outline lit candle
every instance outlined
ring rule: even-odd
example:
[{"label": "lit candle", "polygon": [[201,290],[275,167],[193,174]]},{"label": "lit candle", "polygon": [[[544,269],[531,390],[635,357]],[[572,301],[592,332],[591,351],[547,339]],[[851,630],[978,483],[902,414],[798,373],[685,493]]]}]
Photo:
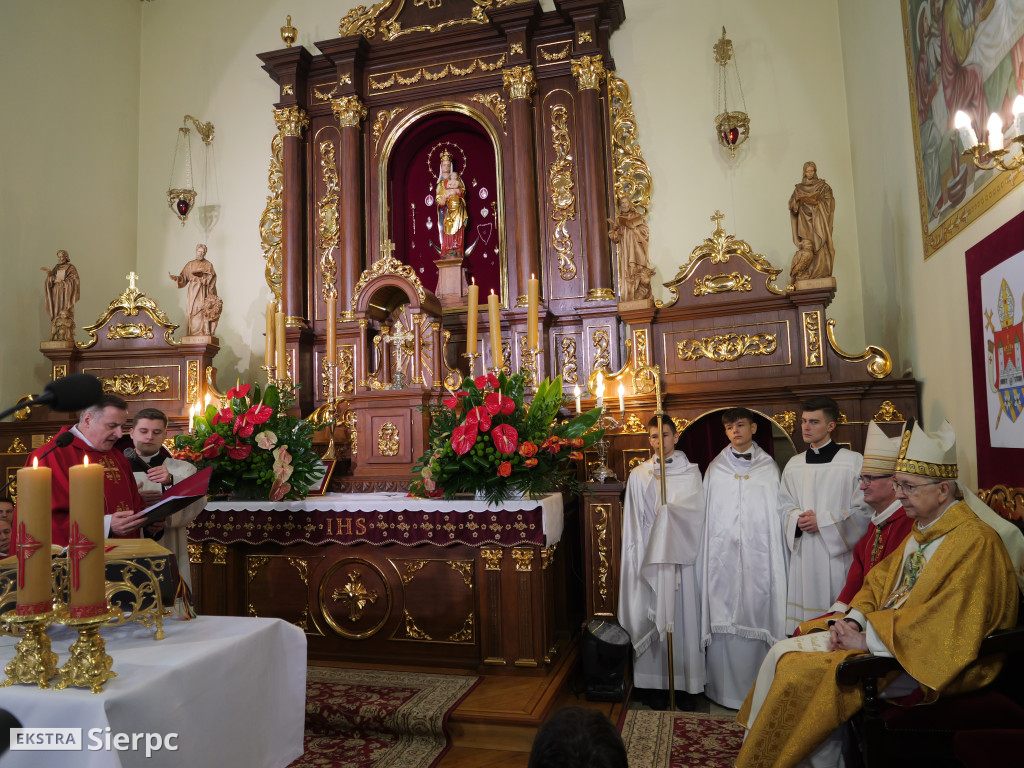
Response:
[{"label": "lit candle", "polygon": [[1018,94],[1014,100],[1012,107],[1012,112],[1014,116],[1014,132],[1017,137],[1024,135],[1024,95]]},{"label": "lit candle", "polygon": [[337,297],[332,296],[328,299],[327,310],[326,361],[332,364],[336,363],[337,345],[336,331],[337,317]]},{"label": "lit candle", "polygon": [[70,529],[68,556],[70,575],[69,609],[72,618],[82,618],[100,615],[106,612],[104,546],[104,467],[100,464],[89,464],[87,455],[84,464],[69,467]]},{"label": "lit candle", "polygon": [[620,413],[624,414],[624,398],[625,390],[624,383],[620,382],[618,389],[618,394]]},{"label": "lit candle", "polygon": [[579,415],[581,414],[581,391],[578,384],[574,386],[574,393],[576,414]]},{"label": "lit candle", "polygon": [[17,506],[17,534],[11,538],[17,545],[17,616],[29,616],[49,612],[52,608],[51,571],[51,516],[52,472],[49,467],[38,467],[38,460],[34,458],[32,468],[27,467],[17,470],[18,501]]},{"label": "lit candle", "polygon": [[274,303],[268,301],[266,309],[265,353],[265,367],[269,368],[273,366],[274,362],[275,346],[275,319],[276,307]]},{"label": "lit candle", "polygon": [[477,349],[478,337],[479,291],[479,286],[475,284],[475,278],[471,278],[471,283],[468,287],[467,339],[467,353],[475,354]]},{"label": "lit candle", "polygon": [[205,396],[205,405],[201,408],[199,403],[197,401],[196,407],[197,413],[205,413],[205,410],[209,408],[211,401],[211,396],[208,392]]},{"label": "lit candle", "polygon": [[528,282],[528,311],[527,344],[528,349],[533,350],[538,349],[539,323],[539,281],[531,272],[531,277]]},{"label": "lit candle", "polygon": [[604,391],[604,383],[602,374],[599,370],[597,374],[596,385],[596,407],[601,408],[603,407]]},{"label": "lit candle", "polygon": [[286,377],[287,358],[285,324],[285,316],[279,305],[278,309],[275,313],[275,333],[276,355],[276,375],[280,380]]},{"label": "lit candle", "polygon": [[189,417],[189,433],[191,434],[194,430],[194,423],[196,412],[196,405],[194,404],[190,406]]},{"label": "lit candle", "polygon": [[964,111],[957,111],[954,120],[954,124],[960,135],[962,145],[964,150],[970,149],[978,144],[977,136],[972,126],[969,116]]},{"label": "lit candle", "polygon": [[1003,139],[1003,129],[1001,119],[997,113],[993,112],[990,116],[987,124],[989,151],[999,151],[1004,148]]},{"label": "lit candle", "polygon": [[492,288],[488,299],[488,305],[492,359],[492,367],[496,368],[500,368],[503,362],[501,344],[501,335],[499,301],[499,297],[495,294]]}]

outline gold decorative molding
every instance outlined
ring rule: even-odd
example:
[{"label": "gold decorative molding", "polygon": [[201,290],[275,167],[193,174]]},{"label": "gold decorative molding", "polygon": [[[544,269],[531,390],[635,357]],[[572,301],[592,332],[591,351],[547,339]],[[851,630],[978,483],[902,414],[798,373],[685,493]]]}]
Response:
[{"label": "gold decorative molding", "polygon": [[524,99],[530,99],[537,86],[532,67],[528,66],[517,66],[508,68],[503,71],[503,85],[509,96],[509,100]]},{"label": "gold decorative molding", "polygon": [[290,83],[282,85],[281,92],[282,96],[294,95],[293,85]]},{"label": "gold decorative molding", "polygon": [[208,549],[212,556],[212,564],[217,565],[226,565],[227,547],[226,545],[216,542],[208,542]]},{"label": "gold decorative molding", "polygon": [[596,301],[613,300],[615,297],[613,290],[610,288],[595,288],[589,290],[585,302]]},{"label": "gold decorative molding", "polygon": [[333,141],[327,140],[319,143],[320,161],[324,193],[318,202],[317,223],[318,241],[317,246],[321,253],[319,264],[322,297],[325,303],[336,301],[338,295],[337,284],[337,271],[334,253],[340,242],[339,213],[340,190],[335,145]]},{"label": "gold decorative molding", "polygon": [[502,341],[502,368],[506,374],[511,375],[512,366],[512,349],[510,341]]},{"label": "gold decorative molding", "polygon": [[258,555],[251,555],[246,558],[247,583],[251,583],[254,579],[262,567],[270,560],[270,556]]},{"label": "gold decorative molding", "polygon": [[598,557],[597,569],[598,585],[598,592],[602,605],[607,605],[609,593],[608,585],[610,574],[610,549],[608,541],[610,514],[610,504],[593,504],[592,509],[595,516],[596,546],[596,553]]},{"label": "gold decorative molding", "polygon": [[[361,35],[368,39],[373,37],[376,33],[376,18],[390,7],[395,0],[383,0],[368,7],[360,5],[350,11],[339,21],[339,37],[345,37],[355,35]],[[402,4],[405,0],[399,0],[399,11]]]},{"label": "gold decorative molding", "polygon": [[821,311],[803,311],[804,347],[805,367],[820,367],[824,366],[822,355],[820,325]]},{"label": "gold decorative molding", "polygon": [[271,143],[271,156],[268,174],[268,184],[269,192],[265,208],[260,218],[259,227],[261,246],[266,264],[265,269],[265,280],[272,293],[275,301],[282,301],[282,280],[283,260],[282,237],[283,232],[282,221],[283,207],[282,203],[283,185],[283,134],[280,130],[274,136]]},{"label": "gold decorative molding", "polygon": [[351,306],[354,312],[359,297],[362,290],[370,280],[380,276],[389,274],[403,277],[412,284],[421,302],[425,300],[425,289],[412,267],[397,260],[392,254],[394,247],[392,243],[388,242],[381,246],[382,256],[367,269],[362,272],[353,291]]},{"label": "gold decorative molding", "polygon": [[522,54],[524,53],[524,49],[522,43],[518,42],[515,42],[510,45],[509,51],[511,55]]},{"label": "gold decorative molding", "polygon": [[186,398],[189,403],[200,403],[200,361],[196,360],[188,360],[186,366]]},{"label": "gold decorative molding", "polygon": [[[648,341],[648,331],[645,329],[638,329],[633,332],[633,339],[635,352],[634,359],[634,364],[642,369],[650,365]],[[636,389],[636,385],[634,380],[634,389],[639,393]]]},{"label": "gold decorative molding", "polygon": [[[420,67],[394,71],[369,78],[370,88],[375,91],[385,91],[396,85],[401,86],[412,86],[424,81],[431,82],[438,81],[446,78],[450,75],[454,77],[465,77],[476,72],[487,73],[501,68],[506,60],[505,54],[501,54],[497,59],[490,61],[480,58],[469,59],[458,63],[453,62],[447,63],[440,69],[436,70]],[[466,66],[458,66],[466,61],[470,62]]]},{"label": "gold decorative molding", "polygon": [[107,339],[154,339],[153,327],[140,322],[135,324],[129,323],[119,323],[111,325],[108,330]]},{"label": "gold decorative molding", "polygon": [[303,130],[308,127],[309,123],[308,115],[305,110],[297,106],[290,106],[288,107],[276,108],[273,113],[275,122],[280,133],[287,137],[301,137]]},{"label": "gold decorative molding", "polygon": [[458,561],[448,560],[446,564],[462,576],[464,582],[467,588],[473,589],[473,562],[468,560]]},{"label": "gold decorative molding", "polygon": [[545,570],[553,563],[555,554],[558,546],[558,542],[556,542],[547,547],[541,547],[541,569]]},{"label": "gold decorative molding", "polygon": [[877,413],[873,416],[872,421],[877,422],[883,422],[906,421],[904,416],[891,401],[886,400],[882,402]]},{"label": "gold decorative molding", "polygon": [[474,637],[473,633],[474,623],[474,613],[471,611],[465,620],[462,627],[448,637],[448,642],[472,642]]},{"label": "gold decorative molding", "polygon": [[546,61],[560,61],[568,58],[571,50],[571,42],[565,45],[564,49],[549,54],[544,48],[553,46],[547,46],[539,47],[538,50],[542,59]]},{"label": "gold decorative molding", "polygon": [[288,557],[287,559],[289,564],[296,569],[300,578],[307,587],[309,584],[309,560],[305,558],[293,557]]},{"label": "gold decorative molding", "polygon": [[574,384],[578,382],[577,351],[577,347],[576,340],[570,336],[565,336],[560,339],[561,359],[562,361],[560,371],[563,381],[568,384]]},{"label": "gold decorative molding", "polygon": [[189,562],[191,564],[201,564],[202,562],[203,543],[188,543],[187,547]]},{"label": "gold decorative molding", "polygon": [[406,108],[400,105],[390,110],[386,109],[381,109],[377,114],[372,129],[372,135],[374,142],[373,154],[376,156],[379,143],[388,124],[399,114]]},{"label": "gold decorative molding", "polygon": [[357,418],[355,411],[347,410],[344,415],[342,421],[343,425],[349,430],[349,436],[350,444],[349,451],[352,457],[358,456],[358,445]]},{"label": "gold decorative molding", "polygon": [[501,563],[503,556],[503,549],[496,547],[484,547],[480,549],[481,557],[484,563],[484,571],[501,571]]},{"label": "gold decorative molding", "polygon": [[[68,375],[67,364],[54,364],[52,367],[52,381]],[[26,413],[25,417],[24,417],[19,420],[24,420],[28,414]]]},{"label": "gold decorative molding", "polygon": [[580,31],[577,36],[577,44],[581,45],[592,42],[592,34],[588,31]]},{"label": "gold decorative molding", "polygon": [[16,436],[6,451],[8,454],[23,453],[27,453],[28,449],[19,436]]},{"label": "gold decorative molding", "polygon": [[779,424],[782,429],[790,435],[794,433],[797,417],[795,411],[784,411],[784,412],[772,415],[772,420]]},{"label": "gold decorative molding", "polygon": [[398,455],[400,448],[400,436],[398,427],[392,421],[387,421],[379,427],[377,438],[378,451],[380,455],[389,457]]},{"label": "gold decorative molding", "polygon": [[606,78],[607,74],[600,55],[582,57],[571,62],[571,69],[579,90],[599,90],[602,80]]},{"label": "gold decorative molding", "polygon": [[475,94],[470,97],[470,101],[476,102],[481,104],[487,108],[497,117],[501,124],[503,132],[507,134],[507,106],[501,94],[497,92],[493,92],[488,94],[480,93]]},{"label": "gold decorative molding", "polygon": [[592,370],[603,369],[607,370],[611,364],[610,351],[609,347],[610,339],[608,330],[602,328],[594,329],[592,336],[593,350],[592,360],[593,359]]},{"label": "gold decorative molding", "polygon": [[[398,18],[405,6],[406,0],[382,0],[367,7],[360,5],[348,12],[339,22],[339,36],[343,37],[355,35],[360,35],[367,39],[371,39],[379,33],[383,41],[387,42],[404,35],[419,32],[433,33],[450,27],[471,24],[485,24],[490,23],[485,11],[495,8],[504,7],[534,0],[473,0],[473,6],[468,17],[453,18],[434,25],[425,24],[404,29]],[[439,8],[443,0],[413,0],[413,6],[426,5],[430,8]],[[380,17],[393,8],[393,12],[385,19]]]},{"label": "gold decorative molding", "polygon": [[651,201],[653,177],[645,161],[638,141],[639,129],[632,106],[630,90],[626,82],[615,76],[614,72],[607,72],[610,131],[612,144],[614,171],[614,198],[628,197],[637,211],[646,217]]},{"label": "gold decorative molding", "polygon": [[353,570],[348,573],[348,581],[342,588],[334,590],[331,596],[332,600],[339,602],[348,609],[348,619],[354,623],[360,619],[365,608],[375,603],[378,598],[377,592],[366,588],[358,571]]},{"label": "gold decorative molding", "polygon": [[690,279],[699,265],[705,260],[709,260],[713,264],[727,263],[733,255],[741,258],[755,270],[766,276],[765,285],[770,292],[777,295],[784,295],[785,291],[775,286],[774,280],[783,271],[772,266],[764,255],[755,253],[749,244],[726,232],[720,223],[725,216],[716,210],[715,214],[709,218],[715,222],[715,228],[711,236],[691,252],[688,262],[681,266],[674,279],[664,284],[672,295],[672,300],[666,303],[659,300],[655,302],[657,307],[662,308],[674,305],[679,299],[678,286]]},{"label": "gold decorative molding", "polygon": [[643,421],[635,413],[631,413],[623,425],[622,430],[622,434],[646,434],[648,429]]},{"label": "gold decorative molding", "polygon": [[155,302],[136,287],[138,276],[133,270],[127,277],[130,286],[109,304],[107,308],[94,324],[83,328],[90,338],[83,342],[76,342],[76,347],[82,350],[89,349],[98,342],[97,330],[104,326],[118,311],[129,317],[135,317],[142,310],[158,325],[164,329],[164,340],[172,346],[180,343],[172,338],[173,332],[178,328],[158,306]]},{"label": "gold decorative molding", "polygon": [[148,392],[153,393],[167,392],[170,388],[170,377],[160,375],[154,376],[139,374],[120,374],[112,377],[98,377],[104,392],[130,397]]},{"label": "gold decorative molding", "polygon": [[420,629],[406,608],[403,612],[403,618],[406,637],[413,640],[432,641],[432,637],[421,629]]},{"label": "gold decorative molding", "polygon": [[406,585],[410,583],[414,578],[416,573],[428,564],[429,561],[424,559],[417,560],[408,560],[403,562],[405,569],[404,573],[400,577],[403,584]]},{"label": "gold decorative molding", "polygon": [[773,354],[777,348],[777,336],[768,333],[752,334],[742,334],[730,333],[697,339],[686,339],[677,343],[677,355],[681,360],[690,361],[703,357],[718,362],[734,361],[745,355],[760,355],[767,356]]},{"label": "gold decorative molding", "polygon": [[691,422],[690,420],[680,417],[672,417],[671,420],[676,427],[677,433],[681,433]]},{"label": "gold decorative molding", "polygon": [[694,280],[694,296],[698,296],[731,292],[748,292],[752,290],[751,281],[749,275],[741,275],[738,271],[727,274],[709,275]]},{"label": "gold decorative molding", "polygon": [[321,91],[314,87],[313,92],[315,98],[321,101],[328,101],[332,99],[340,87],[344,85],[348,85],[352,83],[352,76],[348,73],[343,73],[339,78],[337,82],[333,83],[331,91]]},{"label": "gold decorative molding", "polygon": [[892,372],[892,358],[885,349],[875,345],[868,345],[863,352],[856,354],[844,352],[837,344],[834,334],[835,319],[828,319],[826,332],[829,343],[833,350],[839,357],[848,362],[855,362],[868,361],[867,370],[872,377],[878,379],[884,378]]},{"label": "gold decorative molding", "polygon": [[331,103],[332,111],[342,128],[349,127],[358,127],[360,123],[367,115],[367,109],[358,96],[354,95],[350,95],[334,99]]},{"label": "gold decorative molding", "polygon": [[532,564],[534,557],[534,550],[525,548],[515,547],[511,550],[515,564],[515,568],[517,572],[528,572],[532,571]]},{"label": "gold decorative molding", "polygon": [[459,388],[462,381],[462,374],[460,370],[448,367],[447,347],[451,337],[451,333],[448,329],[441,332],[442,352],[442,360],[446,373],[443,384],[446,389],[453,392]]},{"label": "gold decorative molding", "polygon": [[354,365],[355,349],[355,345],[342,345],[338,347],[337,360],[338,360],[337,373],[339,391],[343,394],[349,394],[354,393],[355,383]]},{"label": "gold decorative molding", "polygon": [[555,160],[550,164],[548,181],[551,212],[551,219],[556,223],[551,236],[551,242],[558,259],[558,268],[561,279],[568,281],[574,279],[577,274],[577,266],[575,262],[571,238],[566,227],[566,222],[576,219],[576,215],[573,174],[574,168],[571,157],[571,137],[568,127],[568,110],[563,104],[552,105],[549,113],[552,147],[555,153]]}]

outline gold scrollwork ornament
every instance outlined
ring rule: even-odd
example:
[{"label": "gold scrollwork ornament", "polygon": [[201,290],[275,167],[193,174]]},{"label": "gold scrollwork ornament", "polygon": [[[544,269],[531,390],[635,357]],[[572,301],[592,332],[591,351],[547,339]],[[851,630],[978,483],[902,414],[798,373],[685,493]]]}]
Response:
[{"label": "gold scrollwork ornament", "polygon": [[681,360],[690,361],[703,357],[718,362],[734,361],[745,355],[756,355],[767,356],[773,354],[777,348],[777,337],[773,334],[742,334],[730,333],[697,339],[686,339],[677,343],[677,355]]},{"label": "gold scrollwork ornament", "polygon": [[169,376],[154,376],[139,374],[120,374],[113,377],[99,377],[104,392],[127,396],[135,396],[145,393],[159,393],[168,391],[170,387]]},{"label": "gold scrollwork ornament", "polygon": [[904,416],[891,401],[886,400],[882,402],[878,411],[873,417],[873,422],[883,422],[904,421],[906,420]]},{"label": "gold scrollwork ornament", "polygon": [[398,427],[393,422],[387,421],[379,428],[377,437],[379,455],[389,457],[398,455],[400,448],[400,436]]},{"label": "gold scrollwork ornament", "polygon": [[568,126],[568,110],[564,105],[556,104],[550,108],[551,138],[556,160],[550,164],[548,181],[551,210],[551,219],[556,222],[551,237],[552,247],[557,255],[560,278],[569,282],[577,276],[577,267],[575,263],[571,237],[566,226],[567,221],[576,220],[576,215],[573,173],[574,169],[571,157],[571,138]]}]

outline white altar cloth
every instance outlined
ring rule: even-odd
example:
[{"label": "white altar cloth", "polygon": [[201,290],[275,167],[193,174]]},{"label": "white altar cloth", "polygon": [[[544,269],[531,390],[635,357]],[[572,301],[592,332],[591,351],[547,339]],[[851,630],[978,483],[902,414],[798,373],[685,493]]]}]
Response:
[{"label": "white altar cloth", "polygon": [[[155,642],[152,631],[132,624],[100,630],[117,676],[108,681],[100,694],[77,688],[54,690],[22,685],[0,688],[0,706],[16,715],[24,728],[82,728],[82,751],[8,751],[0,760],[2,768],[116,768],[134,766],[157,768],[245,766],[249,768],[282,768],[302,754],[305,704],[306,640],[302,630],[280,619],[203,616],[191,621],[165,619],[166,638]],[[140,740],[137,751],[91,750],[90,729],[99,729],[99,740],[104,747],[107,727],[110,733],[177,733],[175,751],[159,750],[146,760],[145,739]],[[77,634],[60,625],[49,630],[59,666],[68,659],[68,647]],[[0,668],[13,658],[15,638],[0,637]]]}]

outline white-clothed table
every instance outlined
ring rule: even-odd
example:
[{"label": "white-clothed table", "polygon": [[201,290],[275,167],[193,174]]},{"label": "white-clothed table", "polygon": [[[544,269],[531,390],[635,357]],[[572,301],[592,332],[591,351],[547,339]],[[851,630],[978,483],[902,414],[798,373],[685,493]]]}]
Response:
[{"label": "white-clothed table", "polygon": [[[10,751],[0,759],[3,768],[110,768],[137,766],[156,768],[244,766],[248,768],[282,768],[302,754],[305,702],[306,638],[300,628],[279,619],[203,616],[188,622],[175,619],[165,620],[166,639],[154,641],[153,630],[130,624],[100,630],[117,676],[108,681],[99,695],[82,688],[55,690],[22,685],[0,688],[0,706],[16,716],[24,728],[82,728],[82,751]],[[147,759],[144,738],[137,750],[90,750],[89,730],[98,729],[100,743],[105,747],[107,728],[111,734],[136,733],[177,734],[175,751],[160,750]],[[78,634],[59,625],[48,630],[61,665],[68,659],[68,647]],[[14,657],[15,638],[1,637],[0,668]]]}]

